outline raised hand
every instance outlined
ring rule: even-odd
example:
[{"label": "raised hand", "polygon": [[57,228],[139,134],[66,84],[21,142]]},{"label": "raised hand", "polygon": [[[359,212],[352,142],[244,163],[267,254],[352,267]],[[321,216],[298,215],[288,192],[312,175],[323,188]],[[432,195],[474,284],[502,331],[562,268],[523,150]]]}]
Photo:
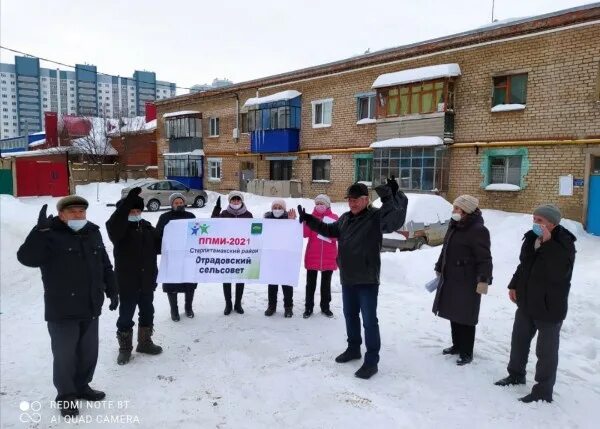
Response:
[{"label": "raised hand", "polygon": [[288,212],[288,219],[296,219],[297,215],[296,210],[292,208]]},{"label": "raised hand", "polygon": [[216,201],[215,208],[221,209],[221,196],[219,196]]},{"label": "raised hand", "polygon": [[142,190],[142,188],[140,187],[133,187],[128,193],[127,198],[130,198],[137,197],[141,194]]},{"label": "raised hand", "polygon": [[48,231],[50,227],[52,219],[53,219],[53,215],[47,216],[47,204],[44,204],[41,209],[39,213],[37,225],[38,230],[43,231]]},{"label": "raised hand", "polygon": [[298,214],[298,218],[300,223],[303,223],[306,219],[308,216],[304,208],[300,205],[297,206]]},{"label": "raised hand", "polygon": [[387,184],[390,188],[392,193],[392,196],[395,196],[398,191],[399,187],[394,175],[390,175],[392,176],[386,180]]}]

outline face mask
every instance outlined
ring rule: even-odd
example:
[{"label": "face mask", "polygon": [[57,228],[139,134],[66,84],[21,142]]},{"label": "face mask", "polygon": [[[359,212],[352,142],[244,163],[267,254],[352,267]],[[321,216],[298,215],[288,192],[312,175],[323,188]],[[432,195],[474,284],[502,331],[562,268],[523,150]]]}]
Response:
[{"label": "face mask", "polygon": [[84,220],[77,220],[73,219],[75,220],[69,220],[68,219],[67,224],[72,230],[77,231],[81,230],[87,223],[87,220],[83,219]]},{"label": "face mask", "polygon": [[274,217],[279,218],[283,215],[285,211],[281,209],[275,209],[271,211],[273,212]]},{"label": "face mask", "polygon": [[315,206],[315,210],[319,213],[323,213],[327,210],[327,206],[319,204]]},{"label": "face mask", "polygon": [[541,237],[543,234],[543,232],[542,228],[540,224],[534,223],[532,227],[532,231],[539,237]]},{"label": "face mask", "polygon": [[185,206],[179,206],[173,209],[176,211],[181,212],[183,212],[185,210]]},{"label": "face mask", "polygon": [[140,215],[129,215],[128,217],[128,221],[131,222],[138,222],[142,220],[142,216]]},{"label": "face mask", "polygon": [[451,218],[453,220],[457,222],[459,222],[462,218],[461,214],[459,213],[452,213]]},{"label": "face mask", "polygon": [[230,204],[230,207],[235,210],[239,210],[242,206],[242,204]]}]

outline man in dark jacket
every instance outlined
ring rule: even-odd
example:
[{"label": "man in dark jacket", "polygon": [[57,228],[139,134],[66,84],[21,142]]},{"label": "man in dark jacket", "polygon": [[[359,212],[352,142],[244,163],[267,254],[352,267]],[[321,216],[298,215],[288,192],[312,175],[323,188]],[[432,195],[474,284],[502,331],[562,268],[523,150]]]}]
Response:
[{"label": "man in dark jacket", "polygon": [[133,322],[136,307],[138,307],[138,339],[137,352],[154,355],[162,352],[162,348],[152,342],[154,309],[153,301],[157,275],[157,255],[160,251],[160,238],[152,225],[141,217],[144,206],[144,200],[139,196],[142,188],[136,187],[131,190],[125,198],[117,203],[117,208],[106,223],[108,234],[110,239],[114,245],[115,270],[119,287],[120,302],[119,317],[117,321],[117,335],[119,346],[118,364],[123,365],[129,362],[132,350]]},{"label": "man in dark jacket", "polygon": [[362,366],[355,374],[358,378],[368,379],[378,371],[380,340],[378,321],[376,313],[380,277],[380,254],[382,243],[382,234],[396,231],[404,224],[408,199],[399,189],[394,176],[384,185],[377,186],[376,191],[382,202],[382,208],[376,209],[369,202],[368,189],[364,184],[356,183],[349,187],[346,195],[350,211],[345,213],[335,223],[327,224],[306,213],[302,207],[298,206],[300,222],[305,222],[308,227],[326,237],[334,237],[338,239],[338,262],[342,287],[343,308],[348,339],[348,349],[336,358],[336,362],[342,363],[361,358],[360,347],[362,343],[360,321],[360,314],[362,313],[367,352]]},{"label": "man in dark jacket", "polygon": [[574,243],[576,239],[568,230],[560,225],[561,213],[557,207],[550,204],[537,207],[533,214],[533,228],[525,234],[520,256],[520,262],[509,285],[509,298],[518,305],[515,317],[512,334],[510,360],[507,368],[509,375],[494,384],[502,386],[525,384],[526,367],[532,338],[538,333],[536,352],[538,359],[535,376],[536,383],[530,393],[519,400],[526,403],[540,400],[552,403],[553,389],[557,372],[560,330],[567,313],[568,299],[576,251]]},{"label": "man in dark jacket", "polygon": [[47,204],[40,210],[38,221],[17,253],[17,258],[23,265],[40,268],[44,287],[45,319],[48,325],[53,356],[53,381],[57,391],[56,400],[63,416],[76,416],[78,412],[76,400],[100,401],[106,393],[92,389],[89,385],[93,377],[98,357],[98,322],[105,295],[111,300],[110,311],[118,307],[118,295],[113,269],[105,249],[98,226],[86,220],[87,201],[81,197],[73,195],[61,199],[57,204],[58,217],[46,216]]},{"label": "man in dark jacket", "polygon": [[[163,283],[163,291],[167,294],[170,306],[171,315],[172,321],[180,321],[177,299],[177,293],[184,293],[185,299],[185,313],[187,317],[192,318],[195,316],[192,308],[192,304],[197,283]],[[171,210],[164,213],[159,217],[156,227],[157,234],[158,234],[162,243],[164,229],[171,220],[190,219],[194,219],[196,215],[185,210],[185,197],[180,193],[173,193],[169,198]]]}]

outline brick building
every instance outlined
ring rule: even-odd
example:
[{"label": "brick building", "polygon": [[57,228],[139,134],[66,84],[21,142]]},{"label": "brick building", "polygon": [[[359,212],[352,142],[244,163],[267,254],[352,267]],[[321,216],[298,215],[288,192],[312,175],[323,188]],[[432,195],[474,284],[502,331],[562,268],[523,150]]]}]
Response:
[{"label": "brick building", "polygon": [[[569,218],[583,221],[600,206],[600,150],[600,7],[596,4],[476,29],[472,31],[234,85],[222,89],[187,95],[158,102],[158,152],[159,174],[164,174],[170,162],[161,154],[173,152],[178,140],[165,134],[172,114],[193,115],[198,121],[195,146],[188,148],[202,152],[203,184],[207,189],[222,191],[244,189],[249,178],[299,182],[303,196],[312,197],[323,192],[340,201],[348,184],[357,180],[377,185],[385,175],[396,174],[403,189],[413,192],[438,192],[450,199],[464,192],[479,196],[482,207],[527,212],[543,200],[557,203]],[[562,195],[558,187],[562,177]]]}]

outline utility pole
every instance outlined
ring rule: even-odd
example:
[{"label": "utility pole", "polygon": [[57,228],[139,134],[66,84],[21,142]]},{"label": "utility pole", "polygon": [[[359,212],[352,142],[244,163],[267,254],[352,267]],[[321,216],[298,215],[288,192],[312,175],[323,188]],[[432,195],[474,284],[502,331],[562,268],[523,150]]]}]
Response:
[{"label": "utility pole", "polygon": [[495,4],[495,0],[492,0],[492,6],[491,21],[493,24],[494,20],[494,14]]}]

